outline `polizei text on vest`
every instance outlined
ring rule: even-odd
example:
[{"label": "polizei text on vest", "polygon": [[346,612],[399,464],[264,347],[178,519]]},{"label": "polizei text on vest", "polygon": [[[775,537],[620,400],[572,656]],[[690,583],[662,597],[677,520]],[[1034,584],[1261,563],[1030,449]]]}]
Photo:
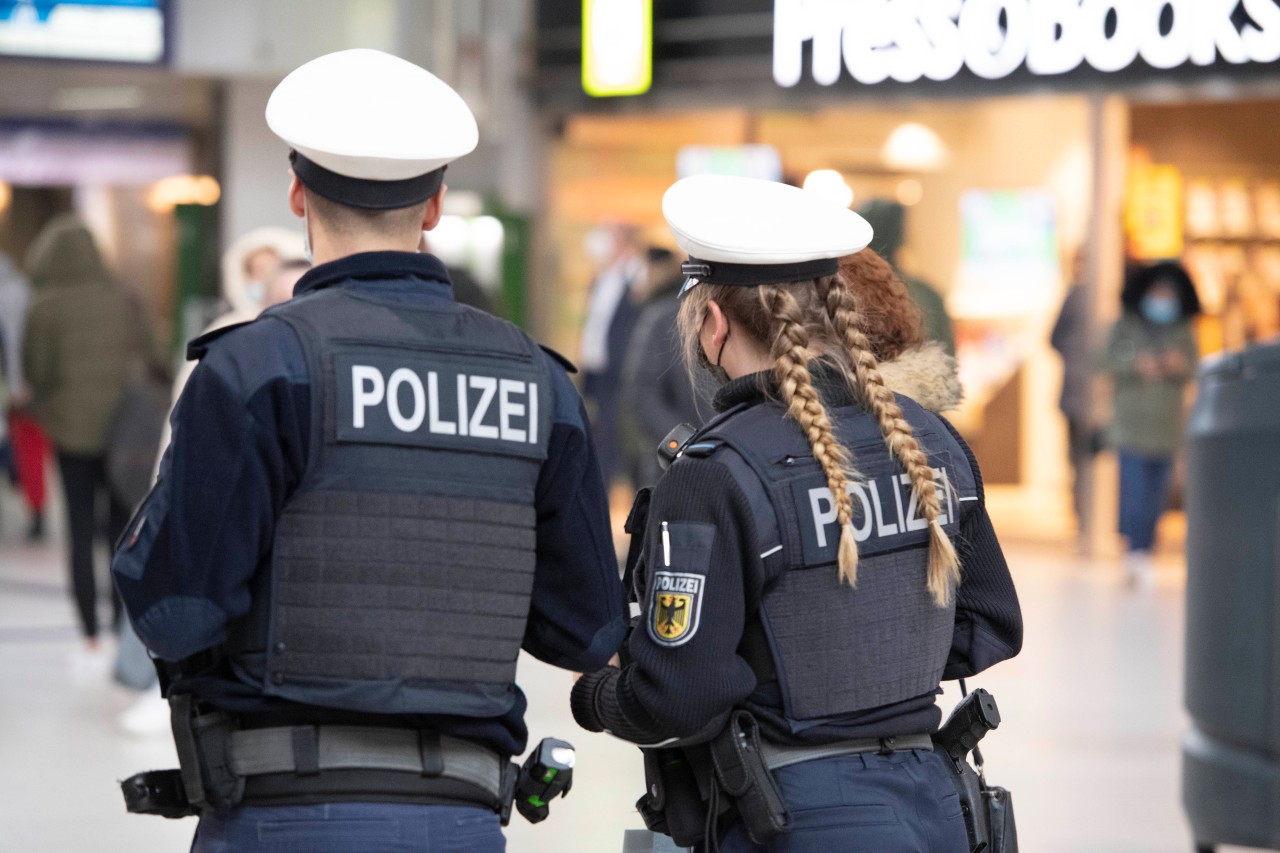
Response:
[{"label": "polizei text on vest", "polygon": [[393,427],[403,433],[427,433],[438,436],[455,436],[536,445],[539,441],[538,383],[490,375],[430,370],[421,373],[409,367],[398,367],[387,375],[378,367],[366,364],[352,364],[350,370],[352,395],[351,428],[365,431],[371,410],[384,409]]}]

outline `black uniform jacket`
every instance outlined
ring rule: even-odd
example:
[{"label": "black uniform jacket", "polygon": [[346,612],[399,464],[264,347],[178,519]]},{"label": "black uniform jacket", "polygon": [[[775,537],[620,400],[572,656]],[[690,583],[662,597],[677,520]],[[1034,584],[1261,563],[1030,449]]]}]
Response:
[{"label": "black uniform jacket", "polygon": [[[300,341],[287,323],[268,315],[214,340],[195,369],[171,416],[173,439],[162,460],[158,482],[137,513],[113,561],[113,573],[130,618],[143,642],[159,659],[181,661],[223,644],[234,622],[249,613],[253,594],[270,568],[273,537],[283,505],[296,492],[310,452],[312,390]],[[573,670],[600,667],[619,648],[626,631],[626,603],[613,552],[606,498],[580,399],[561,364],[548,363],[554,379],[554,413],[548,451],[536,488],[536,571],[523,648],[547,663]],[[194,694],[219,707],[236,712],[250,725],[325,723],[407,725],[483,742],[506,754],[520,754],[526,745],[525,699],[518,689],[515,706],[500,718],[370,716],[299,704],[263,695],[260,686],[244,682],[224,664],[188,675],[171,689]],[[371,251],[317,266],[298,280],[295,296],[323,288],[340,288],[354,294],[373,293],[411,305],[454,299],[444,265],[430,254]]]},{"label": "black uniform jacket", "polygon": [[[855,713],[793,734],[784,715],[782,696],[776,679],[760,683],[750,663],[754,616],[765,591],[775,579],[767,575],[753,523],[752,506],[739,483],[714,452],[702,458],[682,457],[667,471],[653,492],[648,524],[669,522],[713,524],[718,532],[706,578],[698,631],[679,646],[655,642],[647,630],[634,630],[628,642],[629,664],[623,669],[609,667],[583,676],[573,690],[573,710],[580,724],[592,731],[604,730],[643,746],[697,742],[713,736],[734,707],[752,710],[771,739],[781,742],[825,743],[848,738],[898,736],[936,731],[941,719],[936,690],[908,700]],[[1021,613],[1011,576],[984,505],[978,479],[979,501],[966,504],[955,543],[962,562],[962,581],[958,589],[953,642],[943,679],[968,677],[1018,653],[1022,639]],[[768,405],[774,386],[771,373],[742,377],[722,387],[714,403],[721,412],[738,405]],[[822,398],[832,407],[851,404],[850,392],[837,375],[814,370]],[[929,387],[918,396],[930,403],[953,396]],[[961,442],[976,475],[978,468],[967,446]],[[652,614],[644,613],[639,624],[646,625]],[[904,371],[885,370],[898,378]],[[661,541],[650,534],[645,543]]]}]

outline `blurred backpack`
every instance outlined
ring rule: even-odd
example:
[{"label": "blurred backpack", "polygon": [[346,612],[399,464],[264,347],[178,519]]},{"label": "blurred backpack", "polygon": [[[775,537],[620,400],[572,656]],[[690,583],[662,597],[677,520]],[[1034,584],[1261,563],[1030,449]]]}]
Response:
[{"label": "blurred backpack", "polygon": [[169,386],[144,371],[135,371],[135,375],[127,380],[108,429],[106,453],[107,482],[117,500],[131,508],[137,507],[146,496],[152,485],[157,455],[170,405]]},{"label": "blurred backpack", "polygon": [[107,483],[118,501],[132,510],[142,502],[153,484],[157,456],[171,405],[171,377],[167,366],[162,362],[153,346],[153,338],[144,307],[136,295],[131,295],[132,317],[135,330],[135,351],[121,395],[107,430],[106,459]]}]

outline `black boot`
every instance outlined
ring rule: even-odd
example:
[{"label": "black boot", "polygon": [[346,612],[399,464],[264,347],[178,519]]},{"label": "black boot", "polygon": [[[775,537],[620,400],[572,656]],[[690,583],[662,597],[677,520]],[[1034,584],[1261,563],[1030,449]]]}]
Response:
[{"label": "black boot", "polygon": [[37,511],[33,513],[27,536],[28,540],[34,542],[43,541],[45,537],[45,523],[43,511]]}]

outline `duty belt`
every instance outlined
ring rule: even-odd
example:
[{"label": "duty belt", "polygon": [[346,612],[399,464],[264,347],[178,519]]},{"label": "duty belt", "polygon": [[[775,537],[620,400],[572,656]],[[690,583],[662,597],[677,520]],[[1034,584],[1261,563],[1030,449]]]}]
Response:
[{"label": "duty belt", "polygon": [[314,774],[326,770],[382,770],[410,772],[470,784],[500,801],[502,794],[504,761],[495,753],[474,743],[429,732],[409,729],[356,726],[321,725],[265,728],[239,730],[230,732],[228,750],[230,767],[237,776],[249,777],[280,773]]},{"label": "duty belt", "polygon": [[851,739],[828,744],[811,746],[803,745],[781,745],[761,740],[761,752],[767,769],[773,770],[809,761],[846,755],[873,753],[887,754],[892,752],[919,749],[933,751],[933,744],[930,734],[913,735],[892,737]]}]

